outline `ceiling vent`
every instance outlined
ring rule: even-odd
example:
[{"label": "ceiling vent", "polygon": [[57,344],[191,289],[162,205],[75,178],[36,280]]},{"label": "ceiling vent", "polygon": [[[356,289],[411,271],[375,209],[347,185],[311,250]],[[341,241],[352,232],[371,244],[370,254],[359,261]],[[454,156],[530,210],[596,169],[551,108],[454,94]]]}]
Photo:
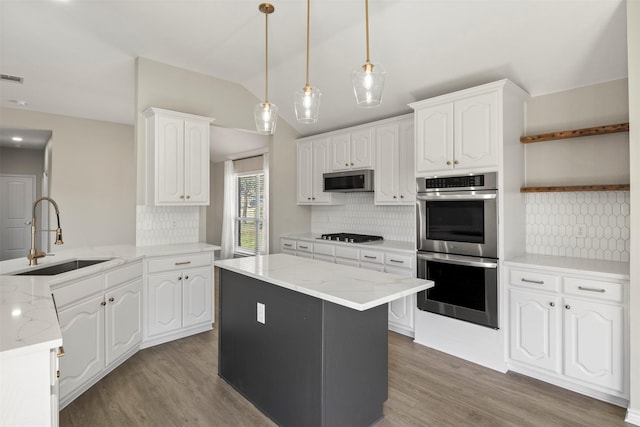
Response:
[{"label": "ceiling vent", "polygon": [[0,74],[0,80],[3,81],[11,82],[16,83],[23,84],[24,80],[24,78],[22,77],[5,74]]}]

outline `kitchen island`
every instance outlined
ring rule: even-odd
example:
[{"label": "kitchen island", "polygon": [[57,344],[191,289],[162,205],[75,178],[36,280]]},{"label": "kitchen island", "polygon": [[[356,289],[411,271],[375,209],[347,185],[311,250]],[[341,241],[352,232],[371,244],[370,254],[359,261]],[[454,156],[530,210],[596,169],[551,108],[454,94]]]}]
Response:
[{"label": "kitchen island", "polygon": [[388,348],[387,335],[387,302],[433,287],[433,282],[366,270],[282,254],[218,261],[214,264],[220,268],[219,325],[219,355],[218,374],[280,426],[368,426],[383,416],[383,404],[387,397]]}]

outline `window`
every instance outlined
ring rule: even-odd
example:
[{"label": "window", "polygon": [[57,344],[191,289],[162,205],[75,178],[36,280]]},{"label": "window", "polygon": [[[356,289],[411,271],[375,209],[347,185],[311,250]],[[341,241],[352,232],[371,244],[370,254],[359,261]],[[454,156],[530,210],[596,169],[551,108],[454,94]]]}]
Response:
[{"label": "window", "polygon": [[263,224],[264,216],[264,173],[255,173],[239,174],[237,177],[237,201],[235,253],[251,255],[265,252],[264,244],[265,240]]}]

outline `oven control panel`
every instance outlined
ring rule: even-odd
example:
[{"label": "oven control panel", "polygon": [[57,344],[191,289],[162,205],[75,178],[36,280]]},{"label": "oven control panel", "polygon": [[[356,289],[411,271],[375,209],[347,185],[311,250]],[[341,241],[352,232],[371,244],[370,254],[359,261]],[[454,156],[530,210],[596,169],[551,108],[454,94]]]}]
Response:
[{"label": "oven control panel", "polygon": [[439,177],[418,178],[418,192],[425,191],[434,191],[442,189],[470,190],[487,189],[496,189],[496,173],[489,173],[485,174]]}]

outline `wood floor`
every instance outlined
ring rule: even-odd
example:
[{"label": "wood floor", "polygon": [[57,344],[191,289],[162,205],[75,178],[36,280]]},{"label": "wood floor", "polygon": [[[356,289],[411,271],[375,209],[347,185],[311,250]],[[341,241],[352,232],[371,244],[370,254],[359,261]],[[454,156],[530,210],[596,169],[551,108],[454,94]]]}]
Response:
[{"label": "wood floor", "polygon": [[[601,427],[632,426],[624,423],[625,409],[596,400],[517,374],[502,374],[413,343],[410,338],[389,332],[389,398],[384,407],[385,416],[375,427],[418,426],[595,426]],[[140,351],[60,412],[60,427],[91,426],[274,426],[272,422],[217,376],[217,334],[215,330]]]}]

